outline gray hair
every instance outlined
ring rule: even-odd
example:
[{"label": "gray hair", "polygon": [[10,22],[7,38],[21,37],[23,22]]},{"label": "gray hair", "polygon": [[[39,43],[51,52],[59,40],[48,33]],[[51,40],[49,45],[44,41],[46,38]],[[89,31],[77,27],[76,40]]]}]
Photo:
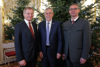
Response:
[{"label": "gray hair", "polygon": [[25,10],[24,8],[23,13],[25,13],[27,9],[31,10],[32,9],[33,11],[32,7],[25,7]]},{"label": "gray hair", "polygon": [[45,9],[45,11],[51,9],[53,13],[53,9],[49,7]]}]

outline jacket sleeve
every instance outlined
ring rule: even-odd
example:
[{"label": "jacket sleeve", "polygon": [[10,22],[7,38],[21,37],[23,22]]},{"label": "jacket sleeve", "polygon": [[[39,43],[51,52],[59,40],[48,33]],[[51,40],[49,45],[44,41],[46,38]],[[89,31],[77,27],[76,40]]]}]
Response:
[{"label": "jacket sleeve", "polygon": [[41,35],[40,31],[41,27],[40,29],[40,25],[39,23],[38,32],[38,48],[40,53],[42,51],[41,40]]},{"label": "jacket sleeve", "polygon": [[17,24],[15,27],[14,35],[15,39],[15,47],[17,59],[17,61],[20,61],[24,59],[22,48],[22,36],[20,24]]},{"label": "jacket sleeve", "polygon": [[64,24],[62,24],[62,30],[61,28],[62,38],[62,54],[65,54],[65,47],[64,49],[65,45],[64,36],[64,29],[63,31]]},{"label": "jacket sleeve", "polygon": [[62,41],[61,30],[61,26],[59,21],[58,26],[58,52],[56,52],[61,54],[62,52]]},{"label": "jacket sleeve", "polygon": [[91,29],[90,25],[88,21],[85,21],[83,33],[83,45],[82,56],[81,57],[85,59],[87,59],[89,55],[89,52],[91,44]]}]

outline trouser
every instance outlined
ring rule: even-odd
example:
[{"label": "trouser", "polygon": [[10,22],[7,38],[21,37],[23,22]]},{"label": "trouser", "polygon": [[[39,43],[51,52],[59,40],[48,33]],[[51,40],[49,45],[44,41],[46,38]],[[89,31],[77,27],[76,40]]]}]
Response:
[{"label": "trouser", "polygon": [[66,61],[66,67],[83,67],[83,64],[80,64],[80,62],[71,62],[69,54],[69,48],[68,51],[68,55]]},{"label": "trouser", "polygon": [[36,62],[34,61],[28,61],[27,63],[26,61],[26,66],[19,66],[22,67],[36,67]]},{"label": "trouser", "polygon": [[66,61],[66,67],[83,67],[83,64],[80,64],[80,62],[71,62],[68,58]]},{"label": "trouser", "polygon": [[46,51],[43,57],[42,62],[42,67],[56,67],[57,61],[56,57],[52,57],[48,56],[48,52],[51,51],[49,49],[51,48],[48,46],[46,46]]}]

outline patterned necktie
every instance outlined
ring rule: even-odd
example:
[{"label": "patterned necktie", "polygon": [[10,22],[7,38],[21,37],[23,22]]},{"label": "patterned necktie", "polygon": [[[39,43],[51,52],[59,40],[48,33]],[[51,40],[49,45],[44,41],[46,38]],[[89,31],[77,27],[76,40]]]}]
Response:
[{"label": "patterned necktie", "polygon": [[49,39],[49,22],[47,22],[46,34],[46,45],[49,46],[50,46]]},{"label": "patterned necktie", "polygon": [[31,23],[29,21],[29,28],[32,34],[32,35],[34,39],[34,34],[33,30],[31,26]]},{"label": "patterned necktie", "polygon": [[74,24],[74,20],[73,19],[72,24]]}]

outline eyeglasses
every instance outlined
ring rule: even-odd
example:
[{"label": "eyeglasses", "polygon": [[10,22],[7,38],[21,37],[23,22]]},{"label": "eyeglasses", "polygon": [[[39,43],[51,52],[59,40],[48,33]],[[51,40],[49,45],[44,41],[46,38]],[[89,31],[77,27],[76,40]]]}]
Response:
[{"label": "eyeglasses", "polygon": [[69,9],[70,11],[80,9],[78,8],[71,8]]},{"label": "eyeglasses", "polygon": [[49,13],[45,13],[46,15],[49,14],[53,14],[51,12]]}]

